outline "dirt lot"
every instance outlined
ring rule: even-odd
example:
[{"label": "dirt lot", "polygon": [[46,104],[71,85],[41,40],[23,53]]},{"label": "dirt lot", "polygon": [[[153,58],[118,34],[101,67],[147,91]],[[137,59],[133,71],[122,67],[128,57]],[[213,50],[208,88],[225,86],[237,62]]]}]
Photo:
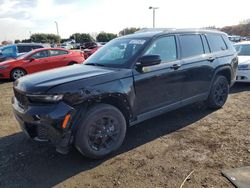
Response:
[{"label": "dirt lot", "polygon": [[127,135],[125,142],[119,151],[113,155],[103,160],[95,161],[85,159],[74,149],[67,155],[57,154],[52,146],[44,143],[36,143],[29,140],[20,130],[12,114],[11,107],[12,83],[8,82],[0,83],[0,187],[51,187],[51,186],[62,187],[168,187],[172,188],[180,186],[182,182],[189,173],[194,170],[189,180],[185,182],[184,187],[234,187],[221,174],[221,169],[225,168],[238,167],[250,165],[250,85],[242,84],[238,84],[233,87],[230,94],[229,99],[224,108],[216,111],[208,111],[203,104],[197,104],[189,106],[173,112],[168,113],[140,124],[129,129]]}]

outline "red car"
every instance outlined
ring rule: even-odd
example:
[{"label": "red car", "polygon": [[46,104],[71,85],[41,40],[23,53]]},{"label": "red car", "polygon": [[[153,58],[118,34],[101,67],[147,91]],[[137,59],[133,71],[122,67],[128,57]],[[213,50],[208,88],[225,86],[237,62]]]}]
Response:
[{"label": "red car", "polygon": [[91,49],[84,49],[84,58],[86,59],[90,56],[100,48],[103,46],[97,46]]},{"label": "red car", "polygon": [[42,48],[40,49],[34,50],[21,56],[16,58],[16,59],[7,60],[7,61],[0,62],[0,78],[10,78],[13,80],[15,80],[27,74],[55,68],[74,64],[80,64],[84,62],[84,55],[82,52],[76,51],[72,51],[64,49],[58,48]]}]

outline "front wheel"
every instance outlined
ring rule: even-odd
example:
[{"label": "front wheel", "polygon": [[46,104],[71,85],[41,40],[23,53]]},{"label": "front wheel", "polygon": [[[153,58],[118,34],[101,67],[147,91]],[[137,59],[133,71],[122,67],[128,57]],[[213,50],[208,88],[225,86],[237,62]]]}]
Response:
[{"label": "front wheel", "polygon": [[13,70],[12,69],[10,76],[13,81],[14,81],[27,74],[25,70],[17,68]]},{"label": "front wheel", "polygon": [[229,84],[226,77],[221,75],[217,75],[219,76],[216,76],[215,80],[210,91],[210,93],[207,101],[208,105],[209,108],[213,108],[217,109],[222,107],[225,103],[228,97],[229,91]]},{"label": "front wheel", "polygon": [[90,108],[86,114],[84,119],[78,128],[76,135],[75,145],[78,150],[85,156],[89,158],[98,159],[103,157],[111,153],[120,147],[125,137],[126,131],[126,121],[122,113],[116,107],[106,104],[97,104]]}]

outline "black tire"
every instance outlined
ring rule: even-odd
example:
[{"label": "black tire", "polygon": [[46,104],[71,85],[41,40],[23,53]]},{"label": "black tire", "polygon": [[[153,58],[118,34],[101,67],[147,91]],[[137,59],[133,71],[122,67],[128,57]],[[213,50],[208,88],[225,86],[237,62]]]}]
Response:
[{"label": "black tire", "polygon": [[228,81],[226,77],[222,75],[217,75],[215,79],[211,88],[209,96],[207,101],[208,107],[214,109],[218,109],[222,107],[225,103],[228,97],[229,91],[229,85]]},{"label": "black tire", "polygon": [[122,113],[115,107],[111,105],[105,104],[96,104],[88,110],[84,118],[84,119],[80,125],[77,130],[76,136],[75,143],[76,148],[85,156],[89,158],[96,159],[100,159],[118,149],[121,145],[125,137],[126,131],[126,121]]},{"label": "black tire", "polygon": [[68,63],[68,66],[73,65],[78,63],[75,62],[72,62]]},{"label": "black tire", "polygon": [[12,80],[14,81],[21,77],[26,75],[27,73],[24,69],[18,68],[16,68],[12,70],[10,74],[11,81]]}]

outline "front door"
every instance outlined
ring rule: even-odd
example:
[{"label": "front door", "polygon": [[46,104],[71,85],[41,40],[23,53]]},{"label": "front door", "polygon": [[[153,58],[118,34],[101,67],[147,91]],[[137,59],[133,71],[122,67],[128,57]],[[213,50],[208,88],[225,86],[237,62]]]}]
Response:
[{"label": "front door", "polygon": [[44,70],[50,69],[49,55],[49,51],[47,50],[43,50],[36,52],[29,58],[31,60],[27,60],[26,68],[30,74],[31,73],[38,72]]},{"label": "front door", "polygon": [[162,62],[158,65],[151,66],[142,68],[139,72],[135,67],[134,74],[134,83],[136,94],[136,114],[138,115],[152,111],[158,109],[168,107],[179,104],[181,99],[181,93],[183,77],[184,77],[181,66],[181,62],[178,58],[176,40],[175,36],[165,36],[159,38],[152,42],[152,43],[144,55],[160,55]]}]

